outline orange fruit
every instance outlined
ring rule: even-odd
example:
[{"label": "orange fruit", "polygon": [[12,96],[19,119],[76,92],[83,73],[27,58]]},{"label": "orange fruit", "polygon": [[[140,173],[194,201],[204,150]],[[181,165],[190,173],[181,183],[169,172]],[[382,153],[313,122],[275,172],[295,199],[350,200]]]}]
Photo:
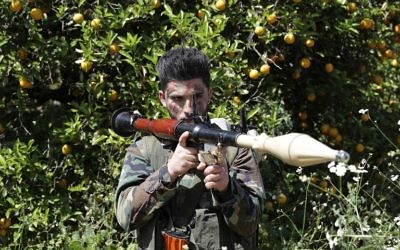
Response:
[{"label": "orange fruit", "polygon": [[72,147],[68,144],[64,144],[61,149],[62,154],[65,155],[69,155],[72,151]]},{"label": "orange fruit", "polygon": [[383,77],[380,75],[374,75],[373,78],[373,82],[376,84],[380,85],[383,81]]},{"label": "orange fruit", "polygon": [[264,207],[265,205],[265,207],[268,211],[272,211],[274,206],[272,201],[266,201]]},{"label": "orange fruit", "polygon": [[362,114],[360,119],[364,122],[370,121],[368,120],[370,119],[368,114]]},{"label": "orange fruit", "polygon": [[0,218],[0,229],[4,229],[5,228],[4,224],[5,226],[6,218]]},{"label": "orange fruit", "polygon": [[394,51],[390,49],[386,49],[388,50],[385,50],[384,55],[389,58],[393,59],[395,55]]},{"label": "orange fruit", "polygon": [[21,60],[22,60],[26,59],[28,55],[27,51],[21,48],[20,47],[17,51],[17,54],[20,59]]},{"label": "orange fruit", "polygon": [[383,50],[387,48],[387,45],[385,41],[381,40],[382,41],[378,41],[376,45],[379,50]]},{"label": "orange fruit", "polygon": [[394,32],[396,33],[400,33],[400,24],[398,24],[394,26]]},{"label": "orange fruit", "polygon": [[93,18],[95,19],[92,19],[90,24],[93,29],[97,30],[101,28],[101,19],[97,18]]},{"label": "orange fruit", "polygon": [[19,84],[22,89],[28,89],[33,87],[32,83],[24,77],[21,77],[19,80]]},{"label": "orange fruit", "polygon": [[303,121],[307,119],[308,115],[306,111],[302,111],[298,113],[299,119]]},{"label": "orange fruit", "polygon": [[393,99],[390,99],[389,101],[389,105],[392,106],[396,106],[397,105],[397,101]]},{"label": "orange fruit", "polygon": [[73,20],[75,23],[80,24],[84,21],[84,17],[83,14],[79,13],[75,13],[73,16]]},{"label": "orange fruit", "polygon": [[292,76],[292,78],[296,80],[300,78],[301,76],[300,72],[298,70],[294,70],[296,71],[293,71]]},{"label": "orange fruit", "polygon": [[109,100],[112,102],[116,101],[117,99],[118,101],[118,92],[115,90],[111,90],[111,92],[109,94]]},{"label": "orange fruit", "polygon": [[300,66],[305,69],[309,68],[311,65],[311,60],[309,58],[305,57],[301,59],[300,62]]},{"label": "orange fruit", "polygon": [[201,9],[200,8],[197,12],[196,16],[200,19],[203,19],[205,16],[205,11]]},{"label": "orange fruit", "polygon": [[357,143],[355,146],[355,151],[359,153],[361,153],[365,150],[365,146],[361,143]]},{"label": "orange fruit", "polygon": [[257,26],[254,31],[254,32],[257,36],[261,36],[265,34],[265,30],[266,31],[264,27],[260,26]]},{"label": "orange fruit", "polygon": [[275,24],[277,21],[277,17],[276,12],[273,12],[273,13],[267,16],[267,22],[270,24]]},{"label": "orange fruit", "polygon": [[305,42],[306,47],[311,48],[315,46],[315,41],[314,40],[310,38],[311,39],[307,39]]},{"label": "orange fruit", "polygon": [[326,189],[329,185],[328,181],[326,180],[321,180],[318,185],[323,189]]},{"label": "orange fruit", "polygon": [[39,8],[33,8],[30,13],[31,18],[35,20],[36,21],[42,20],[43,18],[43,11]]},{"label": "orange fruit", "polygon": [[343,139],[342,135],[338,133],[333,139],[336,140],[334,141],[338,143],[341,142]]},{"label": "orange fruit", "polygon": [[316,175],[312,175],[310,178],[310,182],[314,184],[317,184],[319,180],[317,176]]},{"label": "orange fruit", "polygon": [[232,101],[237,105],[240,105],[241,104],[241,100],[240,97],[236,96],[234,96]]},{"label": "orange fruit", "polygon": [[160,8],[161,6],[161,0],[152,0],[152,4],[153,8]]},{"label": "orange fruit", "polygon": [[67,189],[69,185],[68,180],[66,178],[62,178],[56,181],[56,186],[61,189]]},{"label": "orange fruit", "polygon": [[224,11],[226,8],[227,3],[226,0],[217,0],[215,3],[215,8],[220,11]]},{"label": "orange fruit", "polygon": [[92,62],[90,61],[85,61],[87,60],[83,61],[82,61],[80,65],[82,70],[85,72],[91,71],[90,70],[92,67]]},{"label": "orange fruit", "polygon": [[373,28],[374,23],[372,19],[368,18],[363,18],[365,19],[361,20],[360,24],[360,28],[362,29],[369,30]]},{"label": "orange fruit", "polygon": [[13,12],[19,12],[22,8],[22,6],[19,0],[13,0],[12,2],[11,0],[10,6],[10,10]]},{"label": "orange fruit", "polygon": [[333,138],[335,138],[339,133],[338,129],[334,127],[330,127],[328,133],[329,136]]},{"label": "orange fruit", "polygon": [[331,63],[326,63],[324,68],[326,73],[330,73],[333,72],[334,68],[333,64]]},{"label": "orange fruit", "polygon": [[391,66],[394,67],[398,67],[398,60],[397,59],[393,59],[391,62]]},{"label": "orange fruit", "polygon": [[367,43],[368,48],[373,49],[377,48],[376,47],[376,42],[370,39],[369,40],[368,38]]},{"label": "orange fruit", "polygon": [[293,3],[297,4],[302,2],[302,0],[292,0]]},{"label": "orange fruit", "polygon": [[269,74],[270,72],[270,66],[267,64],[265,64],[260,67],[260,72],[265,75]]},{"label": "orange fruit", "polygon": [[120,49],[119,45],[116,43],[112,43],[109,47],[110,52],[111,54],[115,54],[119,53]]},{"label": "orange fruit", "polygon": [[295,36],[294,34],[290,32],[290,33],[285,34],[284,39],[284,41],[285,43],[290,45],[294,43],[295,41]]},{"label": "orange fruit", "polygon": [[314,102],[316,100],[316,96],[315,92],[310,92],[309,94],[308,92],[307,99],[309,102]]},{"label": "orange fruit", "polygon": [[330,125],[325,123],[321,125],[320,129],[321,133],[326,135],[328,134],[330,129]]},{"label": "orange fruit", "polygon": [[353,2],[349,2],[347,5],[347,11],[351,13],[352,12],[356,11],[357,7],[357,4]]},{"label": "orange fruit", "polygon": [[278,194],[276,198],[277,202],[279,205],[283,205],[287,203],[288,198],[287,197],[284,193],[279,193],[281,194]]},{"label": "orange fruit", "polygon": [[308,123],[304,121],[300,123],[300,127],[303,129],[307,129],[308,127]]},{"label": "orange fruit", "polygon": [[259,78],[260,74],[258,70],[254,69],[252,69],[251,71],[250,69],[249,75],[250,79],[255,80]]}]

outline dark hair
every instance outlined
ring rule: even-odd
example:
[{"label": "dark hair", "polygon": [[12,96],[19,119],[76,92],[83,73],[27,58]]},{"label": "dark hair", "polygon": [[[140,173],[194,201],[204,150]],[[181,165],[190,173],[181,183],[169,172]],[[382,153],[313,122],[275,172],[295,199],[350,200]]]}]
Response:
[{"label": "dark hair", "polygon": [[160,89],[165,90],[167,83],[173,80],[189,80],[195,78],[201,78],[209,89],[210,83],[210,69],[209,60],[207,56],[201,51],[195,48],[186,48],[180,47],[171,50],[161,57],[156,66],[160,81]]}]

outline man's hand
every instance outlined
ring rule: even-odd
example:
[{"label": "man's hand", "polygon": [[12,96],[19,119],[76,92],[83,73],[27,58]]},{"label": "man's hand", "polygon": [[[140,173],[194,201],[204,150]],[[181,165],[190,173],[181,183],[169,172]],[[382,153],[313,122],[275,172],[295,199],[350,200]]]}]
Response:
[{"label": "man's hand", "polygon": [[216,190],[220,192],[225,192],[228,190],[229,184],[229,180],[228,167],[225,158],[224,158],[217,164],[219,165],[208,165],[208,166],[204,163],[199,164],[196,168],[200,171],[203,171],[205,178],[204,177],[205,187],[208,189],[212,189]]},{"label": "man's hand", "polygon": [[198,150],[195,148],[187,147],[187,141],[189,137],[190,133],[187,131],[181,135],[179,139],[178,144],[172,156],[167,163],[168,171],[170,175],[172,183],[177,177],[184,174],[192,168],[193,168],[199,163],[198,158]]}]

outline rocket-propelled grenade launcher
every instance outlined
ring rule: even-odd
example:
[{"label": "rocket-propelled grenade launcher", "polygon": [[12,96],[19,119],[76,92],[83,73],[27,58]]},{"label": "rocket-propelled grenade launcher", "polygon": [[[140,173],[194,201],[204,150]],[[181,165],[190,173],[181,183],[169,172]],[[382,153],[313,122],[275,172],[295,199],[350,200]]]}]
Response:
[{"label": "rocket-propelled grenade launcher", "polygon": [[211,127],[204,123],[185,123],[185,122],[167,118],[152,120],[146,119],[136,114],[130,109],[124,108],[115,111],[112,116],[111,122],[112,128],[116,133],[122,136],[128,136],[132,135],[136,132],[144,132],[155,136],[161,139],[177,141],[183,132],[189,131],[190,135],[190,140],[194,142],[218,144],[219,143],[225,146],[229,146],[251,148],[261,153],[270,154],[289,165],[302,167],[315,165],[331,161],[347,162],[349,159],[349,154],[342,150],[335,150],[306,134],[300,133],[291,133],[274,137],[270,137],[264,133],[257,135],[250,135],[238,132],[220,129]]}]

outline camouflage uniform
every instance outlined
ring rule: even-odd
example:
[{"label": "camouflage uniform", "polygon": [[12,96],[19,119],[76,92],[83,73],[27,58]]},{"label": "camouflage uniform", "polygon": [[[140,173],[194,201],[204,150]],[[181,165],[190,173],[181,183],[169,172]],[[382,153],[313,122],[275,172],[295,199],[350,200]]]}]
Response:
[{"label": "camouflage uniform", "polygon": [[171,183],[166,164],[173,152],[165,148],[154,136],[145,136],[131,145],[127,150],[116,194],[115,210],[118,222],[126,230],[136,230],[137,240],[140,249],[164,249],[161,231],[170,228],[190,232],[190,249],[220,249],[225,246],[229,249],[257,249],[257,231],[261,216],[264,197],[263,184],[255,156],[252,150],[240,148],[236,152],[229,167],[230,183],[230,194],[222,195],[215,191],[205,189],[202,172],[196,170],[195,168]]}]

